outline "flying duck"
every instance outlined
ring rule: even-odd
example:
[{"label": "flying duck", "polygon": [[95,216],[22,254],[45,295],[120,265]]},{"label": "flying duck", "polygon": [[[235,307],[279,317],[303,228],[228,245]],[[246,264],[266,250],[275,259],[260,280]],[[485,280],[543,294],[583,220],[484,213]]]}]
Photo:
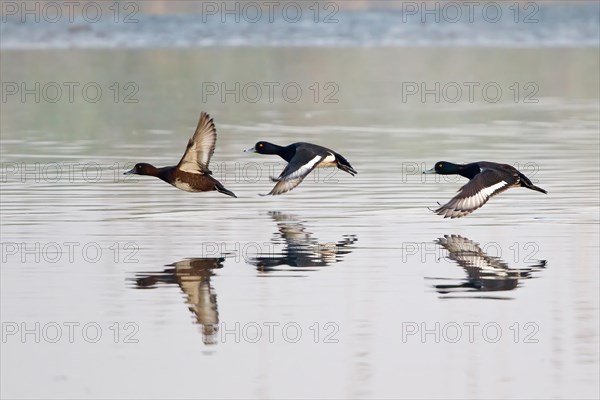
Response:
[{"label": "flying duck", "polygon": [[491,197],[512,187],[523,187],[547,194],[546,190],[536,186],[524,175],[510,165],[483,161],[461,165],[443,161],[438,161],[433,169],[422,172],[426,174],[460,175],[471,180],[460,188],[457,195],[446,204],[434,211],[437,215],[442,215],[446,218],[459,218],[468,215],[485,204]]},{"label": "flying duck", "polygon": [[278,195],[290,191],[300,184],[303,180],[314,168],[321,167],[336,167],[354,176],[357,173],[350,164],[344,157],[330,149],[315,144],[300,142],[291,144],[285,147],[276,145],[265,141],[258,141],[254,147],[245,151],[250,152],[256,152],[262,154],[277,154],[288,163],[278,178],[270,177],[276,184],[272,190],[266,195]]},{"label": "flying duck", "polygon": [[139,163],[135,165],[133,169],[124,173],[125,174],[147,175],[156,177],[184,191],[193,192],[217,191],[233,197],[237,197],[234,193],[228,190],[217,180],[211,176],[212,173],[209,168],[209,163],[215,149],[216,139],[216,129],[212,118],[206,113],[202,111],[195,133],[189,141],[183,156],[180,161],[176,166],[172,166],[157,168],[152,165],[145,163]]}]

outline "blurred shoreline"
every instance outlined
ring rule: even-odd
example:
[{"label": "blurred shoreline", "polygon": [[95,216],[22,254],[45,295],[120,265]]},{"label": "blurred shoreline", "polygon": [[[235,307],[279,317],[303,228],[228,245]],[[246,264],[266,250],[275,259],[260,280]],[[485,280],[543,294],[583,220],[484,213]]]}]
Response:
[{"label": "blurred shoreline", "polygon": [[[85,7],[91,4],[100,6],[105,10],[111,10],[115,8],[115,4],[120,4],[123,9],[131,4],[135,4],[136,9],[145,14],[155,14],[160,15],[190,13],[201,13],[214,5],[220,7],[224,5],[233,9],[236,3],[242,7],[248,4],[254,4],[266,9],[279,6],[283,7],[288,4],[297,4],[306,9],[313,7],[317,4],[322,8],[332,4],[339,10],[356,10],[360,11],[389,9],[394,10],[410,9],[415,5],[419,6],[425,4],[433,8],[432,4],[437,4],[441,7],[449,6],[450,3],[457,4],[463,7],[483,7],[487,5],[499,4],[506,7],[516,4],[526,6],[531,4],[549,6],[578,6],[597,2],[588,0],[540,0],[536,1],[524,0],[515,0],[505,1],[481,0],[476,2],[466,1],[455,1],[451,2],[436,0],[405,1],[401,0],[344,0],[340,1],[324,0],[313,0],[309,1],[303,0],[250,0],[204,1],[170,0],[135,1],[123,0],[112,1],[84,0],[73,2],[70,6],[65,2],[49,0],[40,0],[35,2],[40,7],[59,4],[68,7]],[[7,6],[3,6],[0,11],[4,16]],[[3,3],[22,3],[14,1],[3,1]]]},{"label": "blurred shoreline", "polygon": [[[236,47],[497,47],[509,48],[578,47],[597,48],[600,44],[600,2],[367,2],[363,1],[337,2],[262,2],[244,1],[222,2],[179,2],[151,1],[147,2],[80,2],[68,9],[63,2],[32,2],[25,10],[23,3],[3,1],[0,50],[24,49],[163,48]],[[62,4],[65,9],[59,10],[56,6]]]}]

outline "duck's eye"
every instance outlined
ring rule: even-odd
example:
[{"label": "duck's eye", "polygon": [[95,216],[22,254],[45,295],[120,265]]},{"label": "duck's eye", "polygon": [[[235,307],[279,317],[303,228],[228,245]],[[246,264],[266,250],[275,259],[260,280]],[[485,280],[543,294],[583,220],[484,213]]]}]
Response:
[{"label": "duck's eye", "polygon": [[438,167],[441,168],[442,168],[442,164],[438,164]]},{"label": "duck's eye", "polygon": [[259,147],[263,147],[263,144],[261,143],[260,142]]}]

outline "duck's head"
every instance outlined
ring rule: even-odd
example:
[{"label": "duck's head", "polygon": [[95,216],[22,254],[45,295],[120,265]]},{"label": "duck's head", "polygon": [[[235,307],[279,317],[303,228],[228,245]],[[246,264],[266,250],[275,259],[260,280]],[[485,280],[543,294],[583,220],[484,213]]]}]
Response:
[{"label": "duck's head", "polygon": [[245,150],[247,152],[256,152],[262,154],[276,154],[280,151],[281,147],[265,141],[260,141],[255,144],[255,146],[249,149]]},{"label": "duck's head", "polygon": [[145,175],[156,176],[158,172],[157,168],[150,164],[146,163],[138,163],[130,170],[124,173],[124,175],[134,174],[141,175]]},{"label": "duck's head", "polygon": [[428,170],[422,172],[425,174],[435,174],[448,175],[457,174],[460,170],[461,166],[456,164],[444,161],[438,161],[432,169]]}]

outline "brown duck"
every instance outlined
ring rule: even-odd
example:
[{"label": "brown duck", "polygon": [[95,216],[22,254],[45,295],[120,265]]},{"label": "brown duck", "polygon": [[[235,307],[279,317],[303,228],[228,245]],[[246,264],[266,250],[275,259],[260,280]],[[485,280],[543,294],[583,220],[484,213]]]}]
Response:
[{"label": "brown duck", "polygon": [[212,177],[212,173],[208,167],[211,158],[215,150],[216,138],[216,129],[212,118],[206,113],[202,111],[195,133],[189,141],[183,156],[177,165],[159,168],[147,163],[139,163],[135,165],[133,169],[123,174],[132,174],[154,176],[184,191],[193,192],[217,191],[233,197],[237,197],[234,193],[226,189],[219,181]]}]

